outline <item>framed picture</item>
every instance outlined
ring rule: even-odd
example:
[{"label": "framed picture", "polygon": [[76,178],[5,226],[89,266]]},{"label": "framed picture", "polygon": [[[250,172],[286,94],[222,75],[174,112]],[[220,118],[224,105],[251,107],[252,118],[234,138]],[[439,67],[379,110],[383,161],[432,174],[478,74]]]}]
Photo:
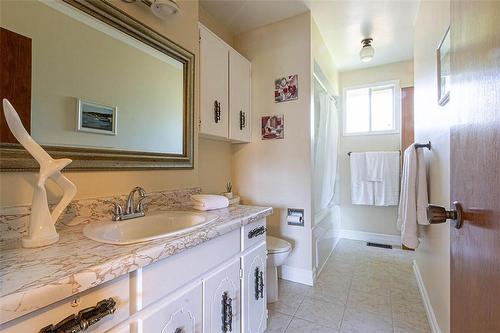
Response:
[{"label": "framed picture", "polygon": [[284,139],[284,115],[275,115],[271,116],[262,116],[261,121],[261,134],[262,140],[280,139]]},{"label": "framed picture", "polygon": [[296,74],[280,78],[275,80],[275,91],[274,95],[276,103],[281,102],[289,101],[298,99],[298,75]]},{"label": "framed picture", "polygon": [[450,33],[450,29],[449,26],[442,40],[437,49],[437,68],[438,102],[439,105],[443,106],[449,101],[450,95]]},{"label": "framed picture", "polygon": [[94,133],[98,134],[115,135],[117,134],[117,107],[107,106],[79,99],[77,101],[77,131]]}]

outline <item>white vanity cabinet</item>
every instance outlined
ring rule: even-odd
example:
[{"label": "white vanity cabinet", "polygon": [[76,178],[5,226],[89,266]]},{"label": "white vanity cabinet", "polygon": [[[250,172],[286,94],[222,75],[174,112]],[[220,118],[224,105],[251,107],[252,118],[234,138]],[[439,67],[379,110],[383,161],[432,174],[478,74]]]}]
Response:
[{"label": "white vanity cabinet", "polygon": [[243,277],[242,286],[244,293],[242,301],[243,318],[243,332],[247,333],[264,332],[267,326],[266,291],[266,262],[267,254],[265,242],[261,244],[249,252],[242,256]]},{"label": "white vanity cabinet", "polygon": [[240,279],[240,260],[237,258],[230,263],[204,279],[203,283],[204,321],[204,332],[223,333],[227,332],[240,333],[240,320],[241,316],[240,307],[241,294],[240,290],[241,286]]},{"label": "white vanity cabinet", "polygon": [[116,302],[116,311],[89,327],[88,332],[135,333],[261,333],[265,332],[267,319],[265,282],[266,266],[265,219],[261,219],[203,243],[114,279],[103,284],[11,321],[0,327],[1,333],[37,333],[43,327],[60,322],[69,315],[74,314],[85,308],[95,306],[97,302],[111,298]]},{"label": "white vanity cabinet", "polygon": [[200,24],[199,28],[200,42],[200,134],[205,137],[222,140],[228,140],[236,143],[251,142],[251,106],[250,102],[251,90],[251,63],[204,26]]}]

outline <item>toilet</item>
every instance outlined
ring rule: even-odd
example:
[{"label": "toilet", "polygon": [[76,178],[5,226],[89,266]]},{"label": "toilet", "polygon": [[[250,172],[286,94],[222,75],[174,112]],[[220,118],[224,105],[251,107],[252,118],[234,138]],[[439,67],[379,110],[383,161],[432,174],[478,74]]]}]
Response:
[{"label": "toilet", "polygon": [[278,301],[278,280],[277,267],[283,265],[287,259],[292,249],[292,246],[289,242],[279,238],[271,236],[266,236],[267,246],[267,255],[268,253],[267,262],[267,302],[270,303]]}]

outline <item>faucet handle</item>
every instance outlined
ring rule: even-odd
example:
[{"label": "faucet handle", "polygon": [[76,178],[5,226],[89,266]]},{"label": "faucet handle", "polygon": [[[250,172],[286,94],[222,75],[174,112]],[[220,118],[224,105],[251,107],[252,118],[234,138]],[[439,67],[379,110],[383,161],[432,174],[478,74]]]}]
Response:
[{"label": "faucet handle", "polygon": [[115,201],[114,204],[114,208],[113,221],[118,221],[121,217],[123,214],[123,209],[119,202],[117,201]]}]

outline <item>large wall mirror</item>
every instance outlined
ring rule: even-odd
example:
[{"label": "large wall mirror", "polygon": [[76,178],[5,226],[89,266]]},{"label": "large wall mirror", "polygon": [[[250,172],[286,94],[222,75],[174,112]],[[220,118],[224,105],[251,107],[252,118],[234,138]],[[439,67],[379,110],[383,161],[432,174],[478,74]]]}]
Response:
[{"label": "large wall mirror", "polygon": [[[1,43],[1,98],[8,98],[16,109],[32,137],[55,158],[66,157],[74,160],[67,168],[79,170],[141,169],[150,168],[193,168],[194,55],[114,7],[111,2],[78,0],[43,1],[2,1],[0,5]],[[10,134],[2,112],[1,118],[1,170],[24,170],[37,169],[38,165]]]}]

